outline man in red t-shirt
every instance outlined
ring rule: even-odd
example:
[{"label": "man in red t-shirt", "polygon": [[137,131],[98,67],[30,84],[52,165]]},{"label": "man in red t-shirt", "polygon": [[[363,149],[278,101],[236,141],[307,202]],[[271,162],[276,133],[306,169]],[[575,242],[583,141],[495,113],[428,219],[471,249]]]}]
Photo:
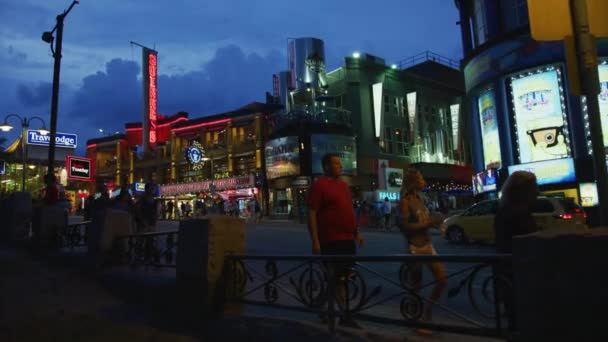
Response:
[{"label": "man in red t-shirt", "polygon": [[[342,171],[342,164],[339,155],[331,153],[325,155],[321,161],[326,176],[319,177],[313,185],[308,198],[309,212],[308,222],[312,243],[312,254],[335,255],[356,255],[356,240],[362,247],[364,241],[357,228],[356,218],[353,206],[351,193],[347,184],[340,179]],[[340,302],[344,302],[345,284],[351,265],[342,263],[335,266],[336,284],[336,299]],[[348,317],[340,322],[344,325],[355,325]]]}]

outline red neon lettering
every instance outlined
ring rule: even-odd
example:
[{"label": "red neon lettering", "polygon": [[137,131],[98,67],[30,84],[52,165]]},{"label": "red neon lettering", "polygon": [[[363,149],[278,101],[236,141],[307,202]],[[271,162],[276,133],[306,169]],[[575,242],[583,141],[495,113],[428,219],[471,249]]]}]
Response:
[{"label": "red neon lettering", "polygon": [[157,89],[156,85],[157,77],[157,58],[155,54],[151,53],[149,55],[149,64],[148,68],[149,72],[149,122],[150,124],[149,141],[151,144],[155,144],[157,140],[156,134],[157,124]]}]

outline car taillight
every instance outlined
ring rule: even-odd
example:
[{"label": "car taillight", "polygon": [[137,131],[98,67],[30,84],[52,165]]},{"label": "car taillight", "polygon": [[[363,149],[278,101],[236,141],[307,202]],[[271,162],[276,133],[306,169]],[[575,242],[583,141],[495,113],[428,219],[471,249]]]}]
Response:
[{"label": "car taillight", "polygon": [[560,213],[559,218],[567,220],[572,219],[573,219],[573,214],[567,213],[563,214],[561,214]]}]

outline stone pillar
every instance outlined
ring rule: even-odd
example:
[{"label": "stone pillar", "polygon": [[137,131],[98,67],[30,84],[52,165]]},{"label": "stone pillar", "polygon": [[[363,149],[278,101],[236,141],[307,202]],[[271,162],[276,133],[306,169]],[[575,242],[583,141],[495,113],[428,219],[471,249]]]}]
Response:
[{"label": "stone pillar", "polygon": [[121,140],[116,141],[116,182],[117,186],[121,186],[122,184],[121,178],[122,158]]},{"label": "stone pillar", "polygon": [[516,314],[516,323],[519,336],[515,336],[515,341],[608,341],[608,331],[603,325],[602,317],[606,317],[606,309],[608,305],[608,296],[606,292],[608,285],[608,258],[604,257],[608,241],[608,228],[598,228],[586,232],[568,233],[561,233],[542,232],[513,239],[514,290]]},{"label": "stone pillar", "polygon": [[244,219],[218,215],[205,218],[192,219],[180,221],[179,232],[179,247],[177,251],[176,266],[176,275],[178,290],[187,312],[198,316],[202,314],[208,317],[219,316],[223,313],[224,297],[232,282],[226,282],[224,270],[225,255],[242,255],[246,253],[245,224]]}]

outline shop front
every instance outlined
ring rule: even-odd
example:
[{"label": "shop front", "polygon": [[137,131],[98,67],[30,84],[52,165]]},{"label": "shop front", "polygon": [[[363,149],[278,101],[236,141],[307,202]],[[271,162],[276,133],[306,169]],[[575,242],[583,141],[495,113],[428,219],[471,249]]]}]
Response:
[{"label": "shop front", "polygon": [[185,209],[189,205],[191,210],[187,211],[194,213],[202,204],[207,208],[208,212],[216,213],[225,212],[224,208],[230,208],[224,204],[229,202],[233,208],[238,208],[238,212],[243,216],[247,216],[249,208],[248,204],[251,199],[258,198],[261,204],[259,190],[256,186],[254,175],[244,176],[196,182],[176,184],[166,184],[160,186],[160,199],[166,204],[171,201],[180,215],[182,214],[182,203]]}]

